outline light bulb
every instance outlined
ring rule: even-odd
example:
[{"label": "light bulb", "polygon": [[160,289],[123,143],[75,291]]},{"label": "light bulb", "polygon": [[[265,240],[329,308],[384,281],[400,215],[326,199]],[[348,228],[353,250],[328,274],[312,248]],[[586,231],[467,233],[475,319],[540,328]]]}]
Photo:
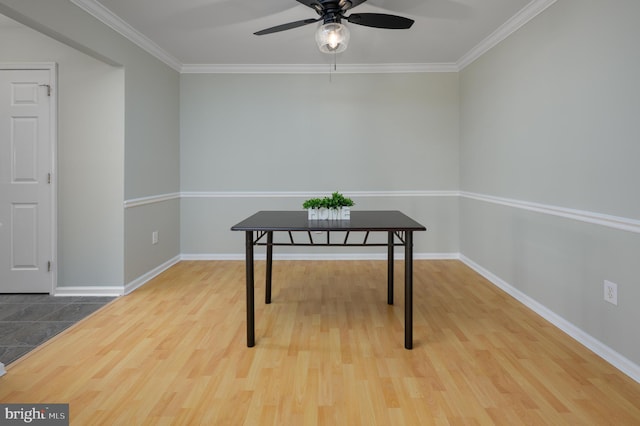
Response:
[{"label": "light bulb", "polygon": [[347,27],[339,23],[334,23],[321,24],[316,33],[316,41],[320,50],[324,53],[339,53],[346,50],[350,37],[350,33]]},{"label": "light bulb", "polygon": [[338,35],[335,31],[331,31],[328,35],[328,43],[331,50],[335,50],[338,45],[339,45],[340,41]]}]

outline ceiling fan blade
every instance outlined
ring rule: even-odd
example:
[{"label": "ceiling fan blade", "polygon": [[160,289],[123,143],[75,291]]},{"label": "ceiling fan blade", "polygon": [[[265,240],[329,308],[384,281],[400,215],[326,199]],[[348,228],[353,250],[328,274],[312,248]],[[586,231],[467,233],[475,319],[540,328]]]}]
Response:
[{"label": "ceiling fan blade", "polygon": [[322,18],[316,19],[311,18],[309,19],[301,20],[288,23],[268,28],[254,33],[254,35],[264,35],[296,28],[313,23],[318,22]]},{"label": "ceiling fan blade", "polygon": [[352,14],[345,18],[349,22],[354,24],[377,28],[394,29],[407,29],[413,26],[414,20],[394,15],[374,13],[363,13],[359,14]]}]

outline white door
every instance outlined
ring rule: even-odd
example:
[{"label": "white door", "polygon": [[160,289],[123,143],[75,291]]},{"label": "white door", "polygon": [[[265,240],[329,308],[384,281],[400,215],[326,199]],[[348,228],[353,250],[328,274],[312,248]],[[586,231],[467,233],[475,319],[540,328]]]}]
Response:
[{"label": "white door", "polygon": [[51,270],[53,257],[52,236],[53,199],[51,182],[52,164],[52,137],[51,70],[34,70],[0,69],[0,293],[53,293],[53,274]]}]

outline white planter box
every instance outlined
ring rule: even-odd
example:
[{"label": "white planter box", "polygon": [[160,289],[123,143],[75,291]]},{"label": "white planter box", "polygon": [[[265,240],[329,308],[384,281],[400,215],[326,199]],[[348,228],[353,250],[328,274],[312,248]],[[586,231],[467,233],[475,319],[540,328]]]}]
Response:
[{"label": "white planter box", "polygon": [[325,208],[315,209],[307,209],[308,213],[308,220],[350,220],[350,207],[342,207],[338,209],[329,209]]}]

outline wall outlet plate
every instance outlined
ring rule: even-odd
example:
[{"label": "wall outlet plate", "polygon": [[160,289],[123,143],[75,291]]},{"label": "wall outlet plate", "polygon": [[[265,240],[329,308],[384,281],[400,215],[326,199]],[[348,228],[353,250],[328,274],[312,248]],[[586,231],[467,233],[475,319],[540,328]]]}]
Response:
[{"label": "wall outlet plate", "polygon": [[618,291],[617,284],[606,280],[604,282],[604,300],[617,306],[618,304]]}]

